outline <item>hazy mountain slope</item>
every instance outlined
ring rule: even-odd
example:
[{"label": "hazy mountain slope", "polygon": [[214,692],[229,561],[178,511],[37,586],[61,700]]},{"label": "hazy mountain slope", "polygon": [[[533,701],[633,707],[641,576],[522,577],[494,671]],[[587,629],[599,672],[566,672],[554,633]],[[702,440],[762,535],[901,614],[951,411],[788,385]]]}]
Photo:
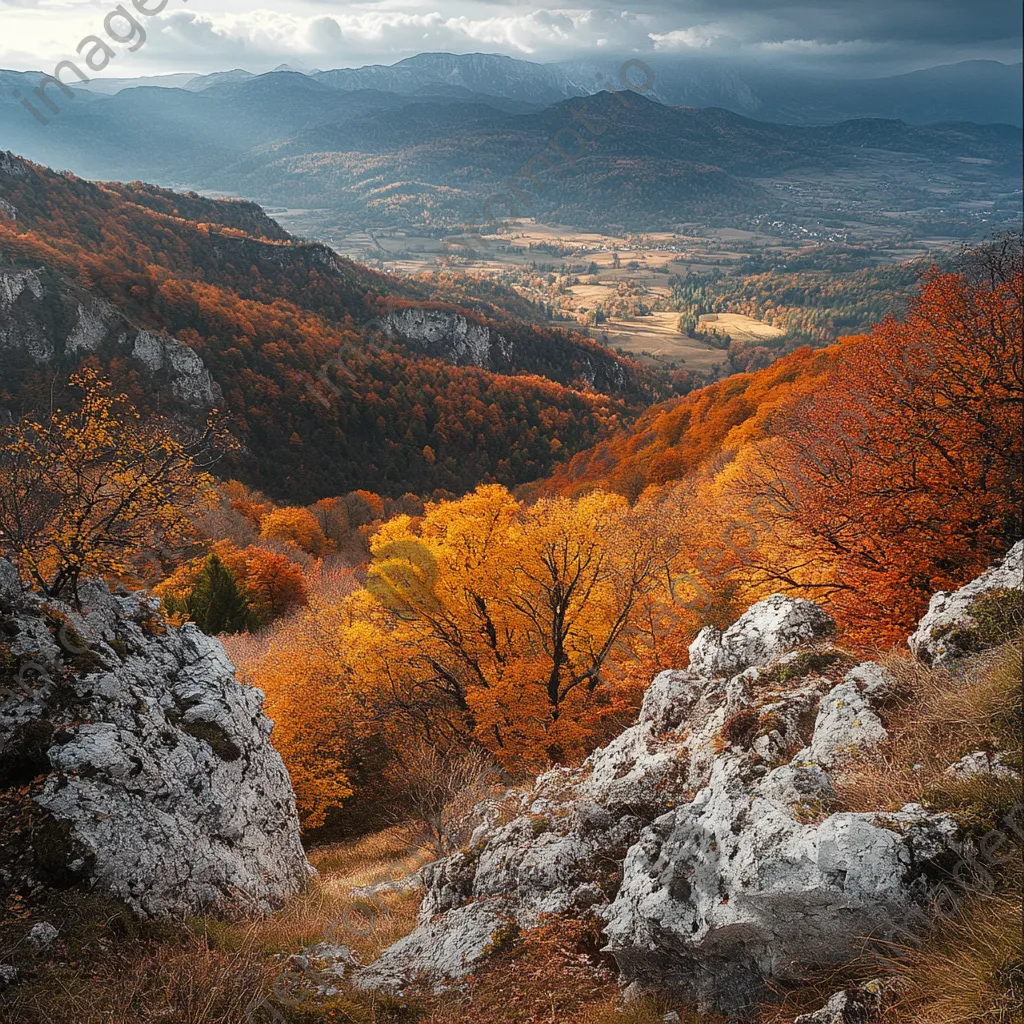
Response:
[{"label": "hazy mountain slope", "polygon": [[[415,96],[369,89],[341,91],[303,73],[280,71],[240,80],[222,79],[197,92],[170,88],[140,88],[65,102],[65,109],[46,126],[36,123],[18,104],[0,102],[0,130],[26,155],[92,177],[143,180],[243,195],[282,207],[319,210],[320,222],[343,228],[406,225],[447,230],[493,218],[532,216],[581,227],[623,230],[662,230],[689,219],[717,223],[768,213],[782,217],[817,215],[849,198],[850,177],[868,200],[889,194],[880,182],[897,183],[887,210],[942,206],[947,195],[968,202],[990,199],[1016,187],[1021,161],[1020,131],[1009,126],[957,124],[913,126],[900,121],[868,119],[815,128],[757,121],[720,108],[671,107],[636,94],[599,93],[528,111],[501,109],[482,94],[442,82],[426,85]],[[765,188],[764,177],[814,175],[830,192]],[[461,79],[480,87],[482,71],[473,64]],[[458,97],[429,95],[429,88],[458,91]],[[425,61],[411,62],[395,74],[411,74]]]},{"label": "hazy mountain slope", "polygon": [[354,69],[340,69],[318,72],[313,75],[317,80],[339,90],[376,89],[419,96],[425,87],[441,85],[459,87],[472,92],[539,104],[549,104],[568,97],[596,91],[594,87],[586,88],[578,86],[557,66],[524,61],[497,54],[477,54],[423,53],[400,61],[390,66],[377,65]]},{"label": "hazy mountain slope", "polygon": [[[489,478],[513,484],[547,473],[561,458],[595,441],[656,395],[648,374],[586,338],[513,320],[481,300],[476,311],[430,300],[424,286],[411,286],[339,258],[324,246],[275,238],[281,231],[253,205],[182,197],[146,186],[96,185],[3,155],[0,159],[0,195],[16,217],[0,214],[0,254],[6,274],[35,274],[46,285],[40,294],[8,305],[1,324],[7,343],[0,352],[0,406],[18,411],[48,405],[53,383],[84,359],[98,360],[145,407],[195,412],[135,350],[135,333],[175,339],[200,359],[243,450],[224,466],[268,490],[294,501],[366,487],[388,494],[463,490]],[[93,344],[81,344],[82,328],[95,304],[113,311]],[[36,314],[43,307],[66,310],[43,329]],[[428,334],[402,321],[409,314],[432,319]],[[463,341],[473,338],[468,357]]]},{"label": "hazy mountain slope", "polygon": [[950,121],[968,121],[978,123],[1004,123],[1020,127],[1022,123],[1022,64],[1007,65],[994,61],[968,61],[881,78],[842,80],[820,77],[810,80],[784,74],[768,76],[754,86],[759,99],[758,116],[797,123],[820,124],[856,117],[898,118],[914,124]]},{"label": "hazy mountain slope", "polygon": [[[581,227],[662,230],[684,220],[712,221],[754,213],[805,214],[808,201],[797,194],[769,193],[758,179],[795,173],[827,179],[838,171],[868,181],[895,172],[915,190],[904,201],[925,205],[936,202],[931,192],[937,169],[956,191],[975,190],[979,199],[1013,186],[1020,172],[1021,131],[1008,126],[940,125],[917,127],[897,121],[865,120],[818,128],[763,123],[720,109],[668,107],[637,95],[619,97],[607,92],[515,116],[481,106],[453,107],[433,102],[373,111],[359,119],[306,127],[287,140],[221,172],[222,187],[295,207],[324,207],[336,224],[359,227],[405,223],[452,226],[514,216],[530,216]],[[836,202],[848,196],[848,184],[837,185]]]},{"label": "hazy mountain slope", "polygon": [[0,72],[0,129],[5,147],[30,159],[98,179],[142,179],[192,187],[225,187],[226,171],[239,161],[263,160],[262,152],[311,126],[356,123],[374,111],[403,110],[411,103],[431,98],[451,109],[450,119],[468,119],[478,111],[522,112],[532,107],[514,100],[484,97],[464,89],[442,85],[418,90],[416,98],[374,88],[341,92],[298,72],[278,71],[255,77],[214,76],[202,89],[140,85],[106,95],[84,88],[75,90],[69,100],[51,86],[48,92],[61,110],[54,116],[37,99],[34,106],[49,122],[41,125],[14,97],[13,89],[32,99],[39,75]]},{"label": "hazy mountain slope", "polygon": [[[717,106],[765,120],[813,125],[860,117],[898,118],[913,123],[961,120],[1022,125],[1021,67],[992,61],[969,61],[901,74],[864,79],[814,73],[698,56],[647,55],[642,63],[650,70],[651,97],[670,105]],[[416,95],[425,87],[438,84],[457,85],[478,93],[547,104],[566,98],[592,94],[606,87],[623,88],[621,74],[627,55],[539,64],[494,54],[423,53],[391,65],[315,72],[313,78],[340,89],[371,88]],[[647,71],[638,65],[628,72],[636,85],[646,85]]]}]

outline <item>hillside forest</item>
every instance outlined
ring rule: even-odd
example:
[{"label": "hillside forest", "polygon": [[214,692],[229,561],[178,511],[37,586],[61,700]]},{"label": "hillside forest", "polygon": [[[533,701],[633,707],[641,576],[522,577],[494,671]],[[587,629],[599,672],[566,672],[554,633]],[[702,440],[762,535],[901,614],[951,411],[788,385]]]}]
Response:
[{"label": "hillside forest", "polygon": [[[365,486],[394,498],[406,492],[459,494],[485,480],[511,486],[545,475],[558,462],[622,426],[651,401],[671,393],[667,384],[581,335],[510,316],[503,307],[528,312],[521,299],[497,286],[464,293],[466,307],[438,300],[438,284],[398,280],[340,258],[325,246],[293,240],[255,204],[206,200],[139,184],[94,184],[6,156],[0,162],[0,177],[15,217],[0,211],[0,268],[42,270],[54,289],[67,292],[72,310],[87,298],[111,304],[137,329],[171,334],[199,355],[219,388],[218,411],[238,445],[224,456],[233,474],[277,496],[305,501]],[[414,352],[376,327],[382,317],[410,308],[454,314],[501,336],[512,356],[505,373]],[[0,404],[15,416],[49,405],[56,369],[61,382],[82,364],[75,349],[57,353],[52,369],[16,347],[5,355]],[[140,410],[193,416],[162,381],[107,344],[94,358]],[[601,391],[592,385],[597,373],[617,382]]]},{"label": "hillside forest", "polygon": [[[495,382],[482,373],[446,377],[451,414],[462,426],[480,402],[482,432],[509,450],[509,422],[521,423],[530,445],[550,447],[557,436],[600,440],[535,484],[502,474],[454,494],[417,495],[415,474],[404,493],[343,488],[300,503],[325,478],[307,474],[290,503],[231,477],[227,427],[244,424],[243,443],[265,437],[264,410],[281,403],[292,358],[317,358],[322,338],[292,297],[228,291],[205,284],[190,245],[203,234],[178,228],[164,253],[120,253],[118,271],[94,257],[76,264],[33,232],[2,240],[79,274],[128,307],[143,294],[212,358],[236,359],[246,405],[185,444],[165,414],[139,408],[146,395],[97,367],[79,370],[70,382],[68,409],[24,418],[3,430],[0,536],[23,576],[55,595],[70,595],[84,573],[155,585],[173,622],[187,618],[222,634],[243,678],[264,691],[277,745],[292,776],[304,828],[345,832],[404,799],[410,768],[425,746],[439,754],[484,751],[514,780],[556,764],[576,764],[629,722],[654,671],[685,665],[687,646],[704,624],[726,626],[749,604],[773,592],[813,598],[835,616],[847,647],[902,639],[936,590],[956,588],[1021,536],[1024,373],[1021,330],[1022,263],[1019,239],[1006,237],[967,254],[954,272],[932,271],[902,316],[823,348],[800,347],[764,369],[736,375],[646,410],[632,426],[618,429],[611,402],[526,377]],[[36,222],[64,238],[88,235],[89,223],[54,228],[69,211],[30,206]],[[540,427],[528,426],[540,392],[565,396]],[[102,232],[116,235],[123,221],[122,196],[110,191]],[[215,355],[203,332],[237,329],[237,346]],[[410,422],[387,407],[387,388],[366,401],[389,424]],[[394,357],[394,369],[414,388],[416,369]],[[443,418],[410,444],[438,437]],[[333,292],[313,273],[303,287]],[[530,456],[534,470],[551,465],[547,454]],[[324,439],[314,431],[288,450]]]}]

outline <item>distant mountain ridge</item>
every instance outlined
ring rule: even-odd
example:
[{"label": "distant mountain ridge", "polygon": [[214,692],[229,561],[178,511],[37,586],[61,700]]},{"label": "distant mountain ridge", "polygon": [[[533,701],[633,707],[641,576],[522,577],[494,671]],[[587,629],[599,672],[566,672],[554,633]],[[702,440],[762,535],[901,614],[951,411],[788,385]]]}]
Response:
[{"label": "distant mountain ridge", "polygon": [[340,69],[318,72],[311,77],[340,90],[375,89],[417,96],[425,86],[442,85],[456,87],[477,93],[544,105],[564,99],[597,91],[596,87],[585,89],[576,83],[557,66],[535,63],[493,54],[456,55],[445,53],[423,53],[388,66],[378,65],[355,69]]},{"label": "distant mountain ridge", "polygon": [[[653,79],[647,94],[669,105],[718,106],[763,120],[799,124],[821,124],[861,117],[897,118],[913,123],[960,121],[1022,125],[1021,65],[979,60],[937,66],[902,74],[870,78],[853,78],[702,57],[651,54],[641,59]],[[304,71],[283,64],[277,69],[305,75],[338,91],[378,90],[412,97],[448,89],[448,95],[471,94],[544,106],[572,97],[593,94],[605,88],[625,88],[621,75],[624,58],[566,60],[542,64],[498,54],[423,53],[386,65]],[[175,74],[134,79],[94,79],[81,91],[106,95],[137,87],[183,88],[194,93],[227,83],[240,83],[259,76],[241,69],[202,75]],[[639,86],[647,72],[638,68],[631,75]],[[19,73],[0,72],[0,86],[6,85],[5,76]],[[35,87],[37,77],[23,80]]]},{"label": "distant mountain ridge", "polygon": [[[453,232],[480,222],[489,201],[504,195],[497,217],[532,217],[585,228],[650,231],[694,221],[721,223],[758,215],[803,216],[786,191],[765,186],[766,177],[810,172],[825,177],[850,170],[863,179],[862,195],[879,195],[875,185],[897,168],[914,179],[900,202],[925,207],[937,205],[930,176],[939,171],[946,194],[981,201],[1003,199],[1021,173],[1021,131],[1009,125],[943,124],[919,126],[892,119],[869,118],[818,127],[757,121],[722,108],[669,106],[639,94],[574,96],[540,108],[519,99],[490,97],[457,84],[436,83],[412,95],[377,89],[340,90],[317,77],[288,69],[253,77],[223,78],[201,89],[139,87],[67,102],[60,116],[41,126],[15,104],[0,104],[0,129],[11,148],[37,161],[95,179],[146,180],[179,190],[197,189],[247,197],[277,207],[318,211],[319,225],[360,229],[399,225]],[[467,70],[460,80],[480,87],[482,72],[494,67],[518,76],[524,63],[505,58],[478,64],[433,62],[434,75]],[[849,186],[836,179],[833,202],[849,206]],[[512,183],[532,158],[533,167],[512,193]],[[408,62],[400,74],[429,62],[424,58]]]}]

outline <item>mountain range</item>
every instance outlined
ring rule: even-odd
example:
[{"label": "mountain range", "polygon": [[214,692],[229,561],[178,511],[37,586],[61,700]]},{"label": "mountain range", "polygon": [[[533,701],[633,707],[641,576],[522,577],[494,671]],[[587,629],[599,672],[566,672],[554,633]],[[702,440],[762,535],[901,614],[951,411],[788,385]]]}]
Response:
[{"label": "mountain range", "polygon": [[[825,75],[703,57],[652,55],[628,73],[651,97],[669,105],[717,106],[764,120],[801,124],[819,124],[860,117],[898,118],[913,123],[952,121],[1022,124],[1021,66],[978,60],[933,67],[897,75],[868,78]],[[497,54],[422,53],[388,65],[303,71],[284,64],[276,70],[299,72],[338,91],[374,90],[416,96],[446,94],[451,98],[478,95],[538,105],[626,86],[621,72],[626,59],[572,60],[541,64]],[[228,82],[240,82],[256,76],[241,69],[204,75],[174,74],[145,78],[95,79],[86,88],[93,94],[110,94],[136,87],[182,88],[195,92]]]},{"label": "mountain range", "polygon": [[[906,209],[997,199],[1019,187],[1021,130],[1006,124],[939,123],[925,126],[872,117],[813,127],[755,120],[720,107],[672,106],[635,92],[606,90],[535,107],[524,99],[527,84],[563,92],[570,89],[552,68],[504,58],[456,59],[457,75],[444,73],[449,55],[424,55],[391,68],[309,74],[285,69],[257,76],[233,73],[180,83],[126,88],[109,95],[80,90],[64,103],[60,114],[41,125],[13,100],[0,104],[0,129],[13,152],[94,179],[145,180],[172,187],[243,196],[271,206],[319,210],[317,229],[412,225],[430,232],[457,230],[464,225],[525,215],[592,229],[661,230],[687,220],[713,221],[756,214],[823,215],[829,206],[851,202],[860,188],[872,213],[871,205],[883,196]],[[823,179],[828,196],[794,204],[792,190],[766,187],[766,178],[810,173]],[[433,78],[414,89],[423,68],[433,67]],[[543,78],[524,77],[523,67],[544,69]],[[503,97],[469,89],[502,88]]]}]

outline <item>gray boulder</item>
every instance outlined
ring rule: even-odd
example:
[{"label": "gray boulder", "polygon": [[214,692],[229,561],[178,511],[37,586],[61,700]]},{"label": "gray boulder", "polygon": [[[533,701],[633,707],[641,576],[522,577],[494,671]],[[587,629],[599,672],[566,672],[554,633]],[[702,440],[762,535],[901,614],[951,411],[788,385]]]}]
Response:
[{"label": "gray boulder", "polygon": [[876,1020],[882,1008],[888,989],[887,983],[878,978],[863,985],[839,991],[833,994],[822,1008],[811,1013],[800,1015],[794,1020],[794,1024],[864,1024]]},{"label": "gray boulder", "polygon": [[733,676],[750,666],[766,665],[803,644],[829,635],[835,631],[834,622],[820,607],[811,602],[776,594],[755,604],[723,633],[711,626],[704,627],[690,647],[690,669],[705,676]]},{"label": "gray boulder", "polygon": [[972,581],[954,592],[938,592],[930,599],[929,608],[907,641],[915,657],[931,665],[948,666],[972,652],[972,637],[979,624],[972,613],[979,599],[996,590],[1024,590],[1024,541],[1018,541],[1000,562]]},{"label": "gray boulder", "polygon": [[[484,812],[467,848],[421,870],[425,893],[416,930],[358,973],[359,986],[400,990],[422,977],[440,987],[470,972],[494,945],[494,935],[504,927],[533,928],[545,914],[598,915],[608,921],[609,948],[620,962],[624,980],[648,979],[663,970],[660,961],[647,972],[638,969],[637,943],[659,943],[665,934],[627,906],[642,887],[640,876],[653,870],[657,900],[708,902],[694,882],[687,891],[670,878],[662,887],[661,857],[676,820],[698,846],[712,832],[738,826],[753,860],[769,855],[773,836],[815,831],[801,819],[821,814],[834,795],[827,775],[816,765],[791,766],[788,762],[809,743],[822,697],[842,682],[844,669],[826,647],[835,625],[821,609],[809,602],[775,596],[752,607],[737,625],[724,633],[703,632],[691,648],[691,669],[661,673],[647,689],[637,723],[593,755],[578,769],[556,769],[541,776],[529,792],[506,794],[500,815]],[[772,835],[759,833],[738,809],[755,794],[771,812],[763,824]],[[849,685],[859,694],[882,677],[877,666],[861,666]],[[809,869],[793,897],[794,906],[817,901]],[[709,893],[719,891],[715,865],[701,875]],[[805,856],[810,861],[819,856],[812,838]],[[821,675],[812,667],[833,665],[832,675]],[[784,882],[787,869],[780,863],[774,870]],[[706,946],[718,948],[719,930]]]},{"label": "gray boulder", "polygon": [[[157,613],[158,603],[144,594],[114,596],[102,583],[82,586],[82,611],[26,593],[0,609],[0,642],[7,667],[0,702],[0,786],[28,786],[41,834],[49,838],[21,851],[0,877],[11,888],[45,884],[102,889],[123,900],[139,915],[151,917],[190,914],[210,908],[269,908],[300,889],[312,874],[303,852],[290,779],[270,740],[272,724],[262,712],[263,693],[239,683],[221,644],[190,625],[167,627]],[[0,582],[8,575],[0,559]]]},{"label": "gray boulder", "polygon": [[887,740],[888,734],[873,706],[879,695],[886,693],[884,669],[873,663],[866,663],[851,670],[840,684],[832,688],[820,702],[810,745],[797,755],[797,759],[816,763],[827,768],[840,766],[859,751],[866,751]]},{"label": "gray boulder", "polygon": [[515,919],[508,903],[499,897],[469,903],[450,909],[443,918],[423,920],[413,932],[390,947],[373,963],[354,974],[354,984],[361,989],[380,989],[400,992],[414,982],[424,978],[432,982],[436,992],[445,989],[447,979],[457,979],[469,974],[491,949],[500,944],[503,931]]},{"label": "gray boulder", "polygon": [[58,928],[51,923],[46,921],[35,923],[26,936],[27,943],[34,948],[42,951],[50,948],[56,940],[59,934]]},{"label": "gray boulder", "polygon": [[839,964],[853,957],[863,936],[892,937],[910,911],[928,899],[932,882],[956,857],[959,835],[954,820],[911,805],[894,814],[827,813],[833,790],[821,769],[781,766],[753,786],[748,759],[733,754],[716,762],[709,784],[690,803],[652,823],[626,857],[623,884],[612,904],[602,909],[609,950],[616,957],[623,980],[696,996],[702,1008],[734,1012],[754,1009],[768,979],[799,980],[808,965]]},{"label": "gray boulder", "polygon": [[964,756],[947,768],[944,774],[958,781],[967,781],[980,778],[992,780],[1019,781],[1020,773],[1007,763],[1003,754],[984,751],[974,751]]}]

